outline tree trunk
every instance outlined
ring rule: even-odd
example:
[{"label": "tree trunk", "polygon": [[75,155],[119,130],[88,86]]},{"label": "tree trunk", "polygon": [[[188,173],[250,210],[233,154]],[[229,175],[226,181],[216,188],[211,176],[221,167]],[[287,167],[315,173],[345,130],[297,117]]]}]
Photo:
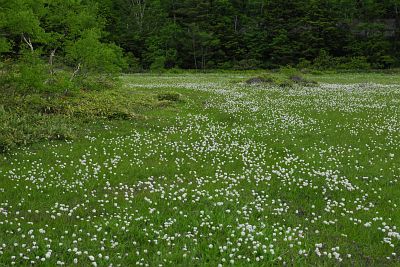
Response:
[{"label": "tree trunk", "polygon": [[234,30],[236,34],[237,32],[238,20],[238,16],[236,15],[235,14],[234,25]]},{"label": "tree trunk", "polygon": [[144,0],[131,0],[130,3],[131,3],[131,7],[134,11],[134,15],[136,18],[137,23],[140,31],[144,30],[143,29],[144,19],[146,7],[146,1]]},{"label": "tree trunk", "polygon": [[198,69],[197,62],[196,53],[196,49],[195,38],[193,30],[192,33],[192,42],[193,52],[194,62],[196,70]]},{"label": "tree trunk", "polygon": [[76,76],[80,70],[81,66],[81,63],[78,63],[78,64],[71,77],[70,81],[72,81]]},{"label": "tree trunk", "polygon": [[57,48],[53,50],[52,50],[50,54],[49,61],[50,71],[50,75],[54,75],[54,70],[53,63],[55,55],[55,53],[57,49]]},{"label": "tree trunk", "polygon": [[395,9],[395,27],[396,25],[394,40],[394,47],[395,51],[397,51],[399,46],[400,38],[400,15],[399,6],[396,2],[394,7]]},{"label": "tree trunk", "polygon": [[201,63],[203,71],[204,71],[205,67],[205,61],[204,48],[203,47],[201,48],[202,56]]}]

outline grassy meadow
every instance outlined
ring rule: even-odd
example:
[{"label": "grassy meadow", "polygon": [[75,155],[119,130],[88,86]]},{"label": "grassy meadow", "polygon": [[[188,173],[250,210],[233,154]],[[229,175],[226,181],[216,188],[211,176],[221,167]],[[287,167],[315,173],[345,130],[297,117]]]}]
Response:
[{"label": "grassy meadow", "polygon": [[[231,72],[210,74],[139,74],[122,76],[120,89],[112,92],[109,103],[93,96],[82,104],[67,100],[69,109],[52,124],[76,128],[66,140],[57,140],[21,143],[0,156],[0,266],[56,266],[283,266],[399,266],[400,257],[400,75],[379,73],[306,74],[305,78],[315,80],[319,84],[282,86],[271,83],[247,84],[246,80],[261,73],[255,72]],[[80,119],[79,114],[93,114],[93,119]],[[112,107],[100,115],[96,113],[99,107]],[[65,101],[56,107],[65,107]]]}]

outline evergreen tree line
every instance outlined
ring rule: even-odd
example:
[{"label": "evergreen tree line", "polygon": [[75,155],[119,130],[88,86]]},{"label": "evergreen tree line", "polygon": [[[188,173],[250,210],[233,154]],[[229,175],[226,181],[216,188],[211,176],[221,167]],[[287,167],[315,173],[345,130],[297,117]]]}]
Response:
[{"label": "evergreen tree line", "polygon": [[[46,0],[0,0],[0,42],[1,66],[15,69],[21,74],[12,78],[34,79],[42,75],[46,85],[56,80],[63,83],[62,87],[80,77],[88,77],[90,73],[113,73],[124,71],[160,70],[175,68],[204,70],[209,69],[240,69],[273,68],[289,65],[305,68],[359,68],[388,68],[400,66],[400,0],[289,0],[285,1],[271,0]],[[62,74],[57,73],[60,66],[66,66],[71,72]]]},{"label": "evergreen tree line", "polygon": [[369,68],[386,68],[399,66],[400,50],[400,0],[289,0],[285,1],[271,0],[109,0],[104,2],[108,24],[106,28],[110,35],[106,38],[116,43],[137,60],[140,66],[147,68],[163,66],[167,68],[211,69],[218,68],[231,69],[274,68],[284,65],[298,65],[306,67],[311,64],[320,68]]}]

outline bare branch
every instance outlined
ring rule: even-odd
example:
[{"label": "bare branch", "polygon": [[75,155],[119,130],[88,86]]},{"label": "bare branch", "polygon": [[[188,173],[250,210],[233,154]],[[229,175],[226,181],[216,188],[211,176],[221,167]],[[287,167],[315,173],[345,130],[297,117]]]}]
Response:
[{"label": "bare branch", "polygon": [[26,38],[24,34],[22,34],[22,37],[24,41],[30,48],[31,52],[34,52],[34,48],[30,38],[29,36],[28,39]]},{"label": "bare branch", "polygon": [[74,71],[72,76],[71,77],[70,81],[71,81],[75,78],[79,71],[81,67],[81,63],[78,63],[78,64],[75,70]]},{"label": "bare branch", "polygon": [[139,27],[140,31],[142,31],[144,22],[145,13],[147,5],[146,0],[130,0],[130,12],[132,12],[134,17],[136,18],[136,22]]}]

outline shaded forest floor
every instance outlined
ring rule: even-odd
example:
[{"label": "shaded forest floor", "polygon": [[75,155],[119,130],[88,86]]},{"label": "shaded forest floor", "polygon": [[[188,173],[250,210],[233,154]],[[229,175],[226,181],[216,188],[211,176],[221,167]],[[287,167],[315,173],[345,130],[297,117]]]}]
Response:
[{"label": "shaded forest floor", "polygon": [[[10,128],[29,127],[18,140],[31,145],[9,141],[11,150],[0,157],[0,265],[59,264],[97,265],[190,266],[246,265],[251,266],[282,264],[331,266],[339,264],[360,266],[371,265],[398,265],[400,250],[400,191],[398,186],[400,175],[400,75],[377,73],[351,74],[304,74],[304,79],[315,81],[319,84],[281,86],[272,82],[246,83],[250,78],[266,75],[260,72],[237,73],[144,75],[126,75],[121,77],[122,85],[118,90],[90,93],[54,100],[37,96],[26,96],[11,103],[3,102],[3,116],[15,116],[16,124],[8,124]],[[20,123],[24,110],[35,111],[39,121],[56,128],[55,137],[69,131],[73,137],[48,140],[48,131],[40,134],[45,127],[35,126],[30,116]],[[281,80],[284,74],[267,74]],[[21,107],[19,111],[8,109],[12,105]],[[9,138],[14,138],[13,131],[8,131]]]}]

